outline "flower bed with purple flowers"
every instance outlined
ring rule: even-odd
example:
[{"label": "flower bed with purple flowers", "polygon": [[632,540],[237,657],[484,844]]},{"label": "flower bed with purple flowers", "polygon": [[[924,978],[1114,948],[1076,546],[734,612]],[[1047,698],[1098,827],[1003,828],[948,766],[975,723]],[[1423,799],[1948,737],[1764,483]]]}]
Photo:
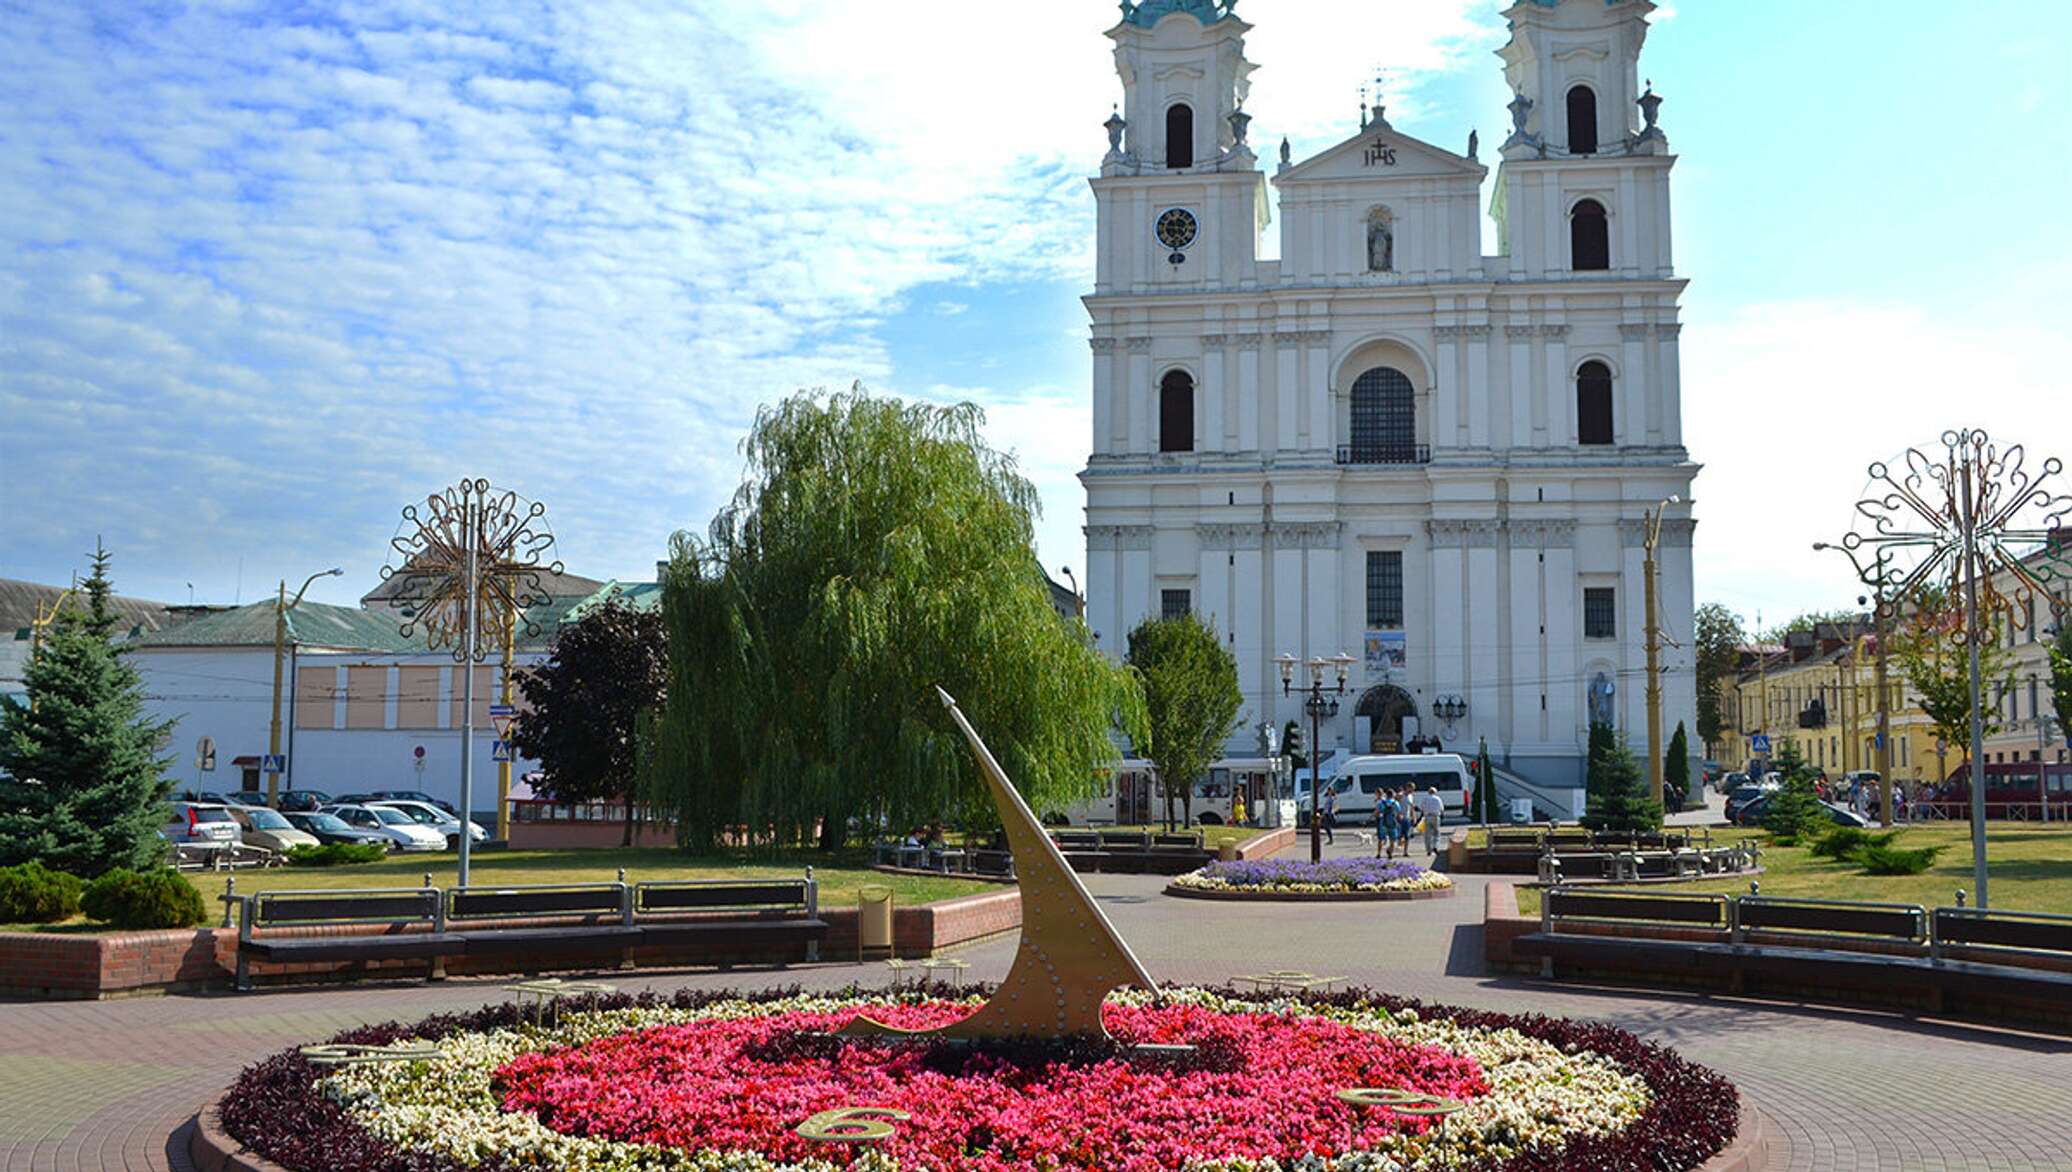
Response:
[{"label": "flower bed with purple flowers", "polygon": [[[291,1172],[514,1172],[517,1168],[578,1167],[598,1172],[1002,1172],[1033,1167],[1083,1172],[1687,1172],[1727,1147],[1740,1123],[1740,1098],[1729,1081],[1611,1026],[1430,1006],[1367,991],[1289,996],[1174,987],[1161,998],[1131,990],[1111,997],[1103,1016],[1115,1038],[944,1046],[835,1038],[827,1032],[860,1010],[916,1026],[951,1020],[979,1004],[980,990],[936,987],[889,994],[854,989],[836,994],[696,992],[567,1000],[551,1024],[515,1005],[352,1030],[335,1044],[416,1047],[406,1060],[324,1069],[293,1049],[246,1070],[216,1107],[207,1131]],[[814,1143],[814,1114],[861,1105],[898,1108],[875,1143]],[[1190,1056],[1132,1053],[1136,1042],[1189,1043]],[[1346,1089],[1381,1097],[1353,1103]]]},{"label": "flower bed with purple flowers", "polygon": [[1371,859],[1339,859],[1313,863],[1293,858],[1216,862],[1177,878],[1166,889],[1170,895],[1202,898],[1309,899],[1410,899],[1443,897],[1453,894],[1453,884],[1447,876],[1406,861]]}]

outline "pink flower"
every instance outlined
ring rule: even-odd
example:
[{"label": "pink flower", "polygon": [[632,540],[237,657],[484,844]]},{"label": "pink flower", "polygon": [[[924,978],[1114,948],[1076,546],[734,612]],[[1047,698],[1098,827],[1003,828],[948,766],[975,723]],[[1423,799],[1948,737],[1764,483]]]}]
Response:
[{"label": "pink flower", "polygon": [[[1004,1172],[1033,1166],[1123,1172],[1161,1172],[1195,1159],[1294,1158],[1364,1147],[1394,1132],[1420,1132],[1432,1123],[1379,1108],[1355,1108],[1336,1099],[1337,1090],[1355,1087],[1398,1087],[1463,1101],[1487,1093],[1487,1084],[1473,1060],[1315,1018],[1219,1013],[1201,1006],[1110,1007],[1103,1017],[1120,1042],[1192,1043],[1198,1057],[1178,1064],[1101,1053],[1082,1061],[868,1042],[847,1044],[815,1037],[844,1025],[848,1013],[798,1013],[662,1027],[516,1059],[496,1075],[504,1110],[531,1113],[558,1132],[694,1149],[745,1149],[776,1159],[840,1158],[840,1151],[796,1135],[796,1126],[817,1112],[845,1106],[881,1106],[909,1113],[883,1147],[904,1165],[953,1172]],[[874,1007],[873,1017],[912,1029],[943,1024],[968,1013],[967,1006],[938,1003]]]}]

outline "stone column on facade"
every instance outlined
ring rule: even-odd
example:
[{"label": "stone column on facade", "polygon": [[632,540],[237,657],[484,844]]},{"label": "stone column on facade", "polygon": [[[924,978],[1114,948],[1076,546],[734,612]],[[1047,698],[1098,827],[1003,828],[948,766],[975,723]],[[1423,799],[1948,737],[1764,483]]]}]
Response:
[{"label": "stone column on facade", "polygon": [[1617,269],[1624,277],[1637,278],[1641,275],[1641,225],[1643,218],[1633,172],[1629,169],[1621,172],[1619,180],[1618,205],[1614,212],[1614,224],[1618,230],[1618,251],[1614,257]]},{"label": "stone column on facade", "polygon": [[1680,322],[1658,323],[1655,328],[1658,350],[1659,390],[1651,398],[1663,420],[1660,442],[1673,447],[1683,446],[1680,373]]},{"label": "stone column on facade", "polygon": [[1205,334],[1202,338],[1202,383],[1200,392],[1203,409],[1197,425],[1197,451],[1218,452],[1227,451],[1225,390],[1228,382],[1225,366],[1224,344],[1227,338],[1221,334]]},{"label": "stone column on facade", "polygon": [[1468,667],[1463,683],[1471,705],[1470,725],[1490,733],[1493,748],[1508,742],[1508,733],[1502,720],[1507,700],[1498,687],[1503,676],[1502,649],[1506,635],[1500,590],[1499,553],[1502,525],[1496,521],[1480,522],[1464,532],[1463,609],[1468,633],[1464,642]]},{"label": "stone column on facade", "polygon": [[1237,344],[1237,385],[1230,388],[1237,408],[1237,450],[1242,451],[1265,451],[1260,439],[1260,412],[1266,411],[1266,395],[1260,391],[1260,335],[1256,333],[1234,333],[1233,338]]},{"label": "stone column on facade", "polygon": [[1548,736],[1559,744],[1574,730],[1586,727],[1583,704],[1587,681],[1583,679],[1579,622],[1582,604],[1582,589],[1575,562],[1574,522],[1565,520],[1539,522],[1534,533],[1544,559],[1547,600],[1546,632],[1543,641],[1547,650]]},{"label": "stone column on facade", "polygon": [[1458,390],[1466,427],[1466,443],[1474,449],[1488,449],[1493,445],[1498,401],[1491,386],[1490,343],[1492,327],[1486,324],[1461,326],[1466,367]]},{"label": "stone column on facade", "polygon": [[1307,384],[1309,449],[1329,453],[1336,441],[1334,434],[1333,394],[1329,347],[1331,332],[1327,329],[1309,329],[1302,334],[1306,350],[1305,364]]},{"label": "stone column on facade", "polygon": [[1513,521],[1509,564],[1509,639],[1513,710],[1512,750],[1543,754],[1547,740],[1546,707],[1547,682],[1542,629],[1545,621],[1542,570],[1537,543],[1521,534],[1522,523]]},{"label": "stone column on facade", "polygon": [[1272,335],[1276,431],[1272,446],[1278,452],[1286,453],[1299,450],[1304,442],[1301,425],[1302,408],[1300,376],[1300,332],[1277,329]]},{"label": "stone column on facade", "polygon": [[1505,327],[1508,353],[1507,391],[1510,404],[1510,421],[1511,433],[1508,446],[1523,447],[1536,446],[1533,423],[1538,412],[1534,402],[1533,347],[1537,332],[1532,325],[1512,324]]},{"label": "stone column on facade", "polygon": [[1089,343],[1093,358],[1092,448],[1095,455],[1110,455],[1116,452],[1117,413],[1116,360],[1115,355],[1116,339],[1109,337],[1095,337]]},{"label": "stone column on facade", "polygon": [[1622,446],[1634,446],[1655,442],[1649,424],[1651,413],[1647,402],[1657,392],[1651,381],[1651,365],[1648,359],[1648,339],[1652,328],[1646,323],[1622,323],[1619,327],[1621,342],[1621,367],[1616,388],[1617,415],[1614,440]]},{"label": "stone column on facade", "polygon": [[1440,325],[1433,328],[1433,418],[1432,442],[1434,448],[1465,446],[1463,389],[1459,371],[1460,361],[1459,348],[1460,326]]},{"label": "stone column on facade", "polygon": [[1541,326],[1545,388],[1542,397],[1547,412],[1541,421],[1551,445],[1557,447],[1573,447],[1578,439],[1573,381],[1570,376],[1567,340],[1569,327],[1560,323]]},{"label": "stone column on facade", "polygon": [[[1470,677],[1469,655],[1474,626],[1466,609],[1468,586],[1464,544],[1467,528],[1475,522],[1452,520],[1433,520],[1426,523],[1432,621],[1430,630],[1433,695],[1468,692]],[[1442,657],[1438,650],[1443,647],[1447,653]]]},{"label": "stone column on facade", "polygon": [[1157,395],[1151,364],[1152,339],[1148,337],[1132,337],[1127,340],[1128,380],[1123,392],[1127,407],[1127,429],[1121,450],[1132,455],[1155,452],[1157,447],[1151,406]]}]

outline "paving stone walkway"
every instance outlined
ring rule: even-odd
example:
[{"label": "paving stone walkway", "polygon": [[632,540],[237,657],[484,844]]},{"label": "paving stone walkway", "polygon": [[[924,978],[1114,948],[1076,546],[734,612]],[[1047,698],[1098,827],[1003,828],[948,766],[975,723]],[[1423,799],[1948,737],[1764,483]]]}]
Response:
[{"label": "paving stone walkway", "polygon": [[[1161,879],[1095,875],[1088,883],[1153,974],[1172,982],[1218,982],[1265,967],[1297,967],[1424,999],[1504,1010],[1610,1020],[1726,1073],[1768,1112],[1783,1135],[1783,1166],[1797,1171],[2072,1169],[2072,1043],[1877,1014],[1700,997],[1554,987],[1486,975],[1480,961],[1481,878],[1464,875],[1457,898],[1422,902],[1296,906],[1178,901],[1160,895]],[[0,1002],[0,1170],[187,1169],[185,1122],[244,1066],[267,1054],[357,1024],[470,1007],[505,998],[496,979],[134,999],[95,1003]],[[603,975],[628,990],[800,984],[817,988],[886,981],[883,966],[836,963],[789,970]],[[1004,977],[1015,943],[1008,937],[960,949],[978,981]],[[1337,854],[1360,848],[1343,832]]]}]

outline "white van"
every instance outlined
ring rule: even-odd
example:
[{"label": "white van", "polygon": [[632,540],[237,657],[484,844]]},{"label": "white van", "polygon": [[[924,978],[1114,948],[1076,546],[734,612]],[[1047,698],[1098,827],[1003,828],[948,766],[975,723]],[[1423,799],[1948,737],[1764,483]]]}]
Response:
[{"label": "white van", "polygon": [[1465,817],[1472,776],[1466,760],[1456,753],[1412,755],[1365,755],[1350,757],[1339,764],[1326,792],[1336,796],[1336,816],[1340,826],[1371,821],[1379,795],[1385,789],[1401,790],[1407,787],[1420,794],[1430,787],[1438,790],[1448,816]]}]

